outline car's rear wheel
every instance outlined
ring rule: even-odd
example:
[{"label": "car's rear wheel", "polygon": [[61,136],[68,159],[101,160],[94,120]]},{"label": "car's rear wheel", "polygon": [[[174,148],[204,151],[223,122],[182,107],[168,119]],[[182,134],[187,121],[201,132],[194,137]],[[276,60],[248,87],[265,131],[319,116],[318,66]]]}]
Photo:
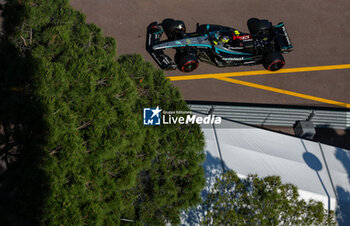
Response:
[{"label": "car's rear wheel", "polygon": [[168,19],[164,19],[162,23],[163,29],[165,33],[170,40],[175,40],[179,38],[182,38],[180,34],[186,32],[186,28],[184,22],[179,20]]},{"label": "car's rear wheel", "polygon": [[260,20],[256,18],[252,18],[248,20],[247,25],[249,30],[252,35],[255,35],[259,33],[264,33],[269,32],[272,28],[272,23],[267,20]]},{"label": "car's rear wheel", "polygon": [[197,68],[199,64],[197,57],[193,54],[179,53],[178,51],[175,56],[175,61],[178,66],[179,70],[183,72],[191,72]]},{"label": "car's rear wheel", "polygon": [[263,59],[263,65],[265,68],[266,69],[270,71],[276,71],[280,69],[284,66],[285,62],[283,57],[281,53],[279,52],[274,52],[267,54]]}]

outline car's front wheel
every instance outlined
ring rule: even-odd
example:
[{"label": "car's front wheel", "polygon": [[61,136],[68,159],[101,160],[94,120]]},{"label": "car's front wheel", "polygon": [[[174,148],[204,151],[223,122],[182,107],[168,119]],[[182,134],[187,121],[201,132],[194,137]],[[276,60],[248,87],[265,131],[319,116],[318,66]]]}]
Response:
[{"label": "car's front wheel", "polygon": [[175,56],[175,61],[178,66],[179,70],[183,72],[191,72],[195,70],[198,67],[199,63],[197,57],[193,54],[189,54],[181,53],[177,52]]},{"label": "car's front wheel", "polygon": [[279,52],[274,52],[267,54],[263,59],[263,65],[265,68],[266,69],[270,71],[276,71],[280,69],[284,66],[285,62],[283,57],[281,53]]}]

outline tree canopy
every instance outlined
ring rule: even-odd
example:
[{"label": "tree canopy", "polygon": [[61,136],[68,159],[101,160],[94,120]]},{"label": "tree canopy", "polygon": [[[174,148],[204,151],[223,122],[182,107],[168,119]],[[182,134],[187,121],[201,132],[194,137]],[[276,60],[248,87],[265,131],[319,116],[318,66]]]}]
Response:
[{"label": "tree canopy", "polygon": [[0,49],[1,86],[0,119],[0,153],[7,166],[0,178],[0,209],[1,213],[0,222],[3,225],[21,224],[110,225],[120,224],[124,219],[142,223],[163,224],[167,222],[178,223],[180,211],[201,202],[200,192],[204,184],[204,174],[200,164],[203,160],[203,135],[198,125],[144,126],[142,120],[143,108],[159,106],[167,110],[189,110],[178,89],[171,85],[161,70],[157,70],[138,55],[130,55],[116,58],[116,44],[115,39],[103,36],[100,28],[93,24],[86,24],[84,15],[70,7],[68,0],[12,0],[7,2],[4,11],[4,33],[1,38]]},{"label": "tree canopy", "polygon": [[264,178],[260,178],[256,175],[250,175],[244,179],[239,178],[234,171],[226,171],[221,178],[217,178],[212,190],[208,195],[204,203],[204,209],[208,212],[203,219],[202,224],[208,225],[327,225],[325,224],[335,225],[333,210],[328,214],[322,203],[317,201],[312,200],[306,201],[300,198],[297,187],[291,184],[282,184],[281,179],[276,176],[269,176]]}]

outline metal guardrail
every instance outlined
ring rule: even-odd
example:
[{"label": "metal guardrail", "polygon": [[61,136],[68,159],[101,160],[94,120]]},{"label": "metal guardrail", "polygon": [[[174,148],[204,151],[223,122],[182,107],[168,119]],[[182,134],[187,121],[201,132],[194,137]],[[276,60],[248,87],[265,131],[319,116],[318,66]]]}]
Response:
[{"label": "metal guardrail", "polygon": [[291,127],[299,120],[307,120],[312,114],[312,121],[316,128],[350,129],[350,111],[346,110],[341,110],[333,109],[335,110],[296,108],[279,107],[257,106],[221,105],[209,104],[193,104],[189,103],[189,106],[192,111],[207,114],[211,113],[217,116],[231,120],[248,124],[262,126],[284,126]]}]

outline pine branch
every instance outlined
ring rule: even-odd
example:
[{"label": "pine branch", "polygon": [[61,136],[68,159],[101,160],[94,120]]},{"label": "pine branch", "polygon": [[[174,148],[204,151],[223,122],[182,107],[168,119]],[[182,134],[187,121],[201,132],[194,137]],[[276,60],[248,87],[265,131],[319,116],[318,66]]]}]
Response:
[{"label": "pine branch", "polygon": [[31,27],[30,29],[30,41],[29,42],[31,46],[32,43],[32,37],[33,31]]},{"label": "pine branch", "polygon": [[27,45],[26,41],[21,34],[20,36],[23,42],[24,46],[28,47],[27,46]]},{"label": "pine branch", "polygon": [[49,151],[49,154],[52,155],[56,154],[60,149],[61,151],[62,146],[60,145],[56,147],[56,148]]},{"label": "pine branch", "polygon": [[107,78],[104,78],[97,81],[97,83],[98,85],[103,86],[107,85],[106,80],[107,82]]},{"label": "pine branch", "polygon": [[84,122],[82,126],[81,124],[81,126],[76,129],[79,130],[80,130],[85,128],[89,126],[90,124],[91,126],[92,120],[87,121],[89,122]]}]

